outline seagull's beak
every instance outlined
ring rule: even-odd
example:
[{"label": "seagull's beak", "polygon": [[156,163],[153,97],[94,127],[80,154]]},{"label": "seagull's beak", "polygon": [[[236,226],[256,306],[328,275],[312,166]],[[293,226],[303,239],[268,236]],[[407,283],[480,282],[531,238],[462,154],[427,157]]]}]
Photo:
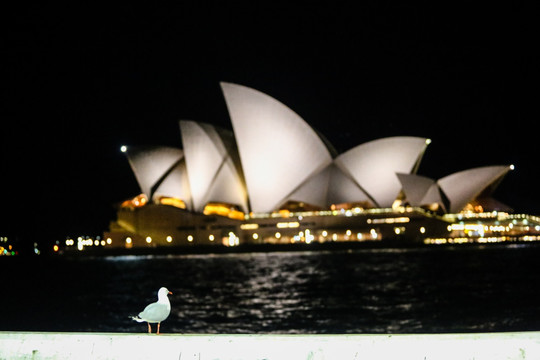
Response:
[{"label": "seagull's beak", "polygon": [[170,290],[168,293],[169,294],[173,294]]}]

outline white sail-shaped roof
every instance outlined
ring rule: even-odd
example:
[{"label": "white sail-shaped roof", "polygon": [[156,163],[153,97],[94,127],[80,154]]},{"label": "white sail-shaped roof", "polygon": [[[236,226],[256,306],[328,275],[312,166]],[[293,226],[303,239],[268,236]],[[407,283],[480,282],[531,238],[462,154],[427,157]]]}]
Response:
[{"label": "white sail-shaped roof", "polygon": [[487,166],[467,170],[455,173],[440,179],[437,183],[449,200],[450,204],[449,212],[456,213],[462,210],[469,202],[473,200],[486,189],[505,175],[513,166]]},{"label": "white sail-shaped roof", "polygon": [[306,203],[324,208],[328,206],[327,201],[327,190],[329,187],[329,183],[331,175],[331,170],[329,166],[315,175],[310,177],[303,183],[290,195],[285,200],[297,201]]},{"label": "white sail-shaped roof", "polygon": [[447,213],[448,207],[448,203],[442,195],[441,190],[437,183],[433,183],[429,188],[422,200],[420,205],[426,205],[439,204],[442,210],[446,211]]},{"label": "white sail-shaped roof", "polygon": [[430,139],[415,137],[389,137],[368,142],[360,145],[340,155],[334,160],[337,166],[345,173],[349,174],[356,182],[371,198],[378,207],[391,207],[401,189],[401,185],[395,173],[410,173],[415,172]]},{"label": "white sail-shaped roof", "polygon": [[369,201],[371,203],[372,201],[360,187],[352,180],[350,176],[343,173],[343,171],[333,164],[331,167],[331,175],[327,198],[327,205],[347,203],[357,203]]},{"label": "white sail-shaped roof", "polygon": [[192,121],[182,120],[180,126],[183,146],[186,160],[187,170],[192,197],[193,209],[201,213],[208,202],[221,202],[239,205],[243,211],[248,211],[247,196],[238,158],[235,154],[234,139],[232,135],[224,130],[211,125]]},{"label": "white sail-shaped roof", "polygon": [[183,200],[188,210],[192,210],[191,203],[191,196],[187,174],[185,159],[184,157],[180,162],[176,164],[172,170],[167,173],[167,174],[154,190],[153,197],[154,198],[162,196],[177,198]]},{"label": "white sail-shaped roof", "polygon": [[397,176],[402,186],[402,190],[408,203],[412,206],[422,206],[426,205],[439,204],[441,208],[446,210],[446,206],[440,192],[440,189],[436,181],[430,178],[414,174],[404,174],[398,173]]},{"label": "white sail-shaped roof", "polygon": [[[183,154],[182,150],[177,148],[156,146],[157,147],[128,147],[126,153],[128,160],[137,180],[143,194],[152,199],[155,192],[161,184],[163,187],[163,182],[167,176],[174,172],[177,165],[179,165],[183,158]],[[167,188],[171,187],[168,183]],[[179,188],[182,185],[178,184]]]},{"label": "white sail-shaped roof", "polygon": [[430,188],[435,184],[436,184],[435,180],[422,176],[414,174],[406,174],[398,173],[397,176],[402,186],[402,191],[404,192],[406,199],[411,206],[419,206],[424,205],[423,201]]},{"label": "white sail-shaped roof", "polygon": [[331,163],[332,159],[330,152],[316,132],[297,114],[279,101],[259,91],[240,85],[229,83],[221,83],[222,88],[235,134],[250,201],[251,211],[256,212],[270,212],[276,209],[303,183]]}]

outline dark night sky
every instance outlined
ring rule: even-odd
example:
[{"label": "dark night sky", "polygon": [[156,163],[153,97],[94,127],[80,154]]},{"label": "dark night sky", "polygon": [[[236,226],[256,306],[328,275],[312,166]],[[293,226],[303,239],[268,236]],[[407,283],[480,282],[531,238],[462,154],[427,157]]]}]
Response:
[{"label": "dark night sky", "polygon": [[539,214],[537,119],[536,93],[538,59],[532,55],[537,45],[531,10],[519,5],[501,8],[435,7],[429,2],[417,8],[373,0],[356,9],[339,3],[292,5],[275,2],[196,5],[196,1],[169,7],[133,5],[103,8],[79,5],[68,7],[28,6],[3,13],[1,45],[3,97],[0,154],[0,175],[4,197],[0,233],[27,239],[41,233],[50,238],[101,233],[114,217],[113,204],[138,193],[138,186],[119,146],[147,144],[181,146],[178,119],[190,119],[231,127],[218,81],[234,82],[258,89],[285,103],[316,129],[325,134],[340,152],[376,138],[400,135],[424,136],[432,139],[418,173],[435,179],[476,166],[515,164],[517,169],[506,176],[494,196],[519,212]]}]

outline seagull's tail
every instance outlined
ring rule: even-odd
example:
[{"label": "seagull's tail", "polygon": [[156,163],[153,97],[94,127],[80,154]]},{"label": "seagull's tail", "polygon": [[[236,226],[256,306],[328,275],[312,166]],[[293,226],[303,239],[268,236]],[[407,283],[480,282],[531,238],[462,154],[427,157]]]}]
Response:
[{"label": "seagull's tail", "polygon": [[142,322],[145,321],[138,316],[128,316],[133,320],[134,320],[138,322]]}]

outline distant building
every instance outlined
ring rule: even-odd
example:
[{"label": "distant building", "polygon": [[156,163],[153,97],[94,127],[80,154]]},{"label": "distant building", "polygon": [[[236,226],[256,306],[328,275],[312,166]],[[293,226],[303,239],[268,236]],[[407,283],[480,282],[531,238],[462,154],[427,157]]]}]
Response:
[{"label": "distant building", "polygon": [[213,244],[232,246],[244,243],[274,243],[396,240],[418,242],[435,242],[450,238],[455,239],[505,238],[519,235],[537,239],[540,233],[539,218],[509,215],[509,208],[490,197],[495,188],[513,166],[509,165],[482,167],[455,173],[438,180],[430,179],[416,174],[423,155],[431,140],[425,138],[404,136],[379,139],[359,145],[342,154],[337,154],[330,143],[312,128],[295,112],[277,100],[257,90],[231,83],[221,83],[232,125],[233,132],[208,124],[184,120],[179,122],[183,149],[158,146],[152,147],[128,147],[124,149],[142,193],[120,205],[117,216],[104,236],[110,245],[123,247]]}]

